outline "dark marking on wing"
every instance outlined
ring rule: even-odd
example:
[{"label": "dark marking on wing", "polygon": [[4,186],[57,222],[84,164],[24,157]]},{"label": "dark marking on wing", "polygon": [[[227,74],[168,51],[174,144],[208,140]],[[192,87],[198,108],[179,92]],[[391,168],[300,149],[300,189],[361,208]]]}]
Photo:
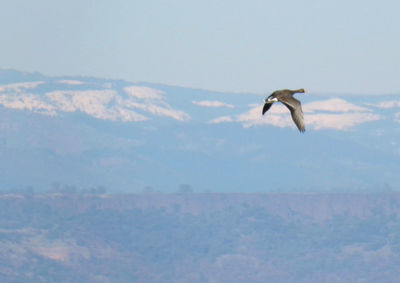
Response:
[{"label": "dark marking on wing", "polygon": [[269,110],[273,103],[265,103],[263,107],[262,113],[263,115]]}]

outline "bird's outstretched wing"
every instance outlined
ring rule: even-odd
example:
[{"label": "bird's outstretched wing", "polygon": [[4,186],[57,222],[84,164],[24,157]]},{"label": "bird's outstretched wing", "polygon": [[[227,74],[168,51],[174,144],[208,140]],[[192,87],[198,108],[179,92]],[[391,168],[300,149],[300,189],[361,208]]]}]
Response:
[{"label": "bird's outstretched wing", "polygon": [[265,103],[263,107],[262,113],[263,115],[269,110],[273,103]]},{"label": "bird's outstretched wing", "polygon": [[280,98],[280,101],[290,110],[291,114],[293,120],[300,132],[304,132],[305,130],[303,115],[303,114],[300,101],[291,96],[286,96],[288,97],[284,97]]}]

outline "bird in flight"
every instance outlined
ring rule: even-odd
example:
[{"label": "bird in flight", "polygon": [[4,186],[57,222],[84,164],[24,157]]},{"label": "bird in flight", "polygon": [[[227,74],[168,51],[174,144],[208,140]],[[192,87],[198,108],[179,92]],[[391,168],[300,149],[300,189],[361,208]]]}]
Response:
[{"label": "bird in flight", "polygon": [[273,103],[278,101],[282,103],[290,110],[291,114],[293,120],[300,132],[305,132],[305,128],[304,123],[303,114],[300,101],[294,98],[293,95],[296,93],[303,93],[307,92],[303,89],[294,90],[285,89],[281,90],[274,91],[271,95],[264,99],[265,104],[264,104],[262,112],[263,115],[269,110]]}]

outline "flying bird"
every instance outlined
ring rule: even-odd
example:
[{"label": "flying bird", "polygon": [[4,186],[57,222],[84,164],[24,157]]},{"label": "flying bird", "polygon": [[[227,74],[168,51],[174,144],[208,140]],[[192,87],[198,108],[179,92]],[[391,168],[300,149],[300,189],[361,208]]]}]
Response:
[{"label": "flying bird", "polygon": [[300,132],[305,132],[305,128],[304,123],[303,114],[300,101],[292,96],[296,93],[303,93],[307,92],[303,89],[294,90],[284,89],[275,91],[270,95],[266,98],[264,100],[265,103],[262,112],[263,115],[269,110],[273,103],[278,101],[282,103],[290,110],[291,114],[293,120]]}]

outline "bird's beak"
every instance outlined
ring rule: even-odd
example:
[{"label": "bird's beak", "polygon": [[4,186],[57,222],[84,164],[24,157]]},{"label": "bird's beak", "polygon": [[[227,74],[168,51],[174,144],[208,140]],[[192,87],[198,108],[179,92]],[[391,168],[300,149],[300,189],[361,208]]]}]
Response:
[{"label": "bird's beak", "polygon": [[304,89],[304,93],[308,93],[308,91]]}]

